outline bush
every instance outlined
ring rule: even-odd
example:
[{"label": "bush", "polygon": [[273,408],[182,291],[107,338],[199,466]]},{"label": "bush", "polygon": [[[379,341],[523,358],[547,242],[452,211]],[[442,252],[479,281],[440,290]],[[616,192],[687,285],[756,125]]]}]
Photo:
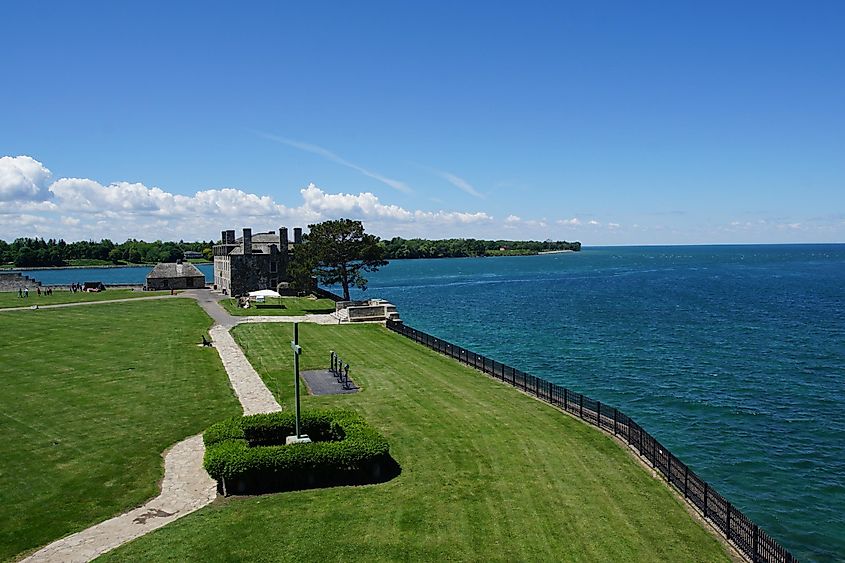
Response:
[{"label": "bush", "polygon": [[218,489],[225,493],[247,493],[276,491],[346,484],[359,484],[377,482],[391,478],[397,468],[389,453],[387,440],[354,412],[339,410],[308,410],[301,414],[301,432],[312,438],[312,443],[284,445],[286,436],[295,434],[295,421],[293,412],[281,412],[232,418],[213,425],[203,434],[206,448],[204,465],[209,474],[218,481]]}]

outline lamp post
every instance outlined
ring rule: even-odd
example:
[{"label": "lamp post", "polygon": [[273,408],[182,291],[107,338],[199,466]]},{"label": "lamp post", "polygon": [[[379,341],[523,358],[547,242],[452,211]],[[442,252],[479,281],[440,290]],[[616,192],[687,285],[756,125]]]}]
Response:
[{"label": "lamp post", "polygon": [[295,436],[288,436],[286,439],[286,444],[297,443],[306,443],[311,442],[310,438],[306,435],[301,434],[300,423],[300,396],[299,373],[299,359],[302,349],[298,343],[298,323],[294,323],[294,339],[290,342],[294,355],[294,368],[295,390]]}]

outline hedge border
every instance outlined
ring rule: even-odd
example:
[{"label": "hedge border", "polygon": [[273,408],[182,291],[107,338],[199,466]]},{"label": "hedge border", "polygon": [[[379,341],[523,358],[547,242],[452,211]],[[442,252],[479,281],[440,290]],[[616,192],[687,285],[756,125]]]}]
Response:
[{"label": "hedge border", "polygon": [[317,440],[311,443],[284,445],[285,437],[295,432],[295,421],[293,412],[280,412],[236,417],[219,422],[207,429],[203,437],[206,448],[203,467],[218,483],[218,490],[224,494],[247,494],[351,484],[362,484],[386,481],[397,474],[398,466],[389,455],[389,442],[354,411],[331,409],[303,410],[301,417],[302,432]]}]

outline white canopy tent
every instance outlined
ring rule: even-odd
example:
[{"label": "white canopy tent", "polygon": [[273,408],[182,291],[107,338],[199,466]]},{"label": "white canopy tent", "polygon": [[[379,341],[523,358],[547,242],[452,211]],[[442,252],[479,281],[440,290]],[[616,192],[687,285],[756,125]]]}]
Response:
[{"label": "white canopy tent", "polygon": [[[249,299],[257,304],[265,304],[271,298],[275,298],[279,307],[281,307],[281,296],[277,291],[266,289],[254,291],[248,293]],[[248,307],[248,302],[244,304]]]},{"label": "white canopy tent", "polygon": [[263,290],[254,291],[247,293],[251,297],[261,297],[266,298],[270,297],[277,298],[281,298],[280,294],[273,290],[265,289]]}]

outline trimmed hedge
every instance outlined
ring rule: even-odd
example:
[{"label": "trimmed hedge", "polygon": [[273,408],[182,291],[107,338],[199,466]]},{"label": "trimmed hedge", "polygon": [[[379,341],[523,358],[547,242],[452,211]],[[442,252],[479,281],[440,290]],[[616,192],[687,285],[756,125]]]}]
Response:
[{"label": "trimmed hedge", "polygon": [[204,433],[205,452],[204,467],[218,483],[218,489],[225,494],[264,492],[346,484],[359,484],[377,482],[389,478],[396,466],[389,454],[389,446],[385,438],[370,426],[355,412],[343,410],[308,410],[301,413],[301,432],[313,439],[313,443],[284,445],[286,436],[295,434],[294,412],[283,412],[237,417],[222,421],[212,426]]}]

